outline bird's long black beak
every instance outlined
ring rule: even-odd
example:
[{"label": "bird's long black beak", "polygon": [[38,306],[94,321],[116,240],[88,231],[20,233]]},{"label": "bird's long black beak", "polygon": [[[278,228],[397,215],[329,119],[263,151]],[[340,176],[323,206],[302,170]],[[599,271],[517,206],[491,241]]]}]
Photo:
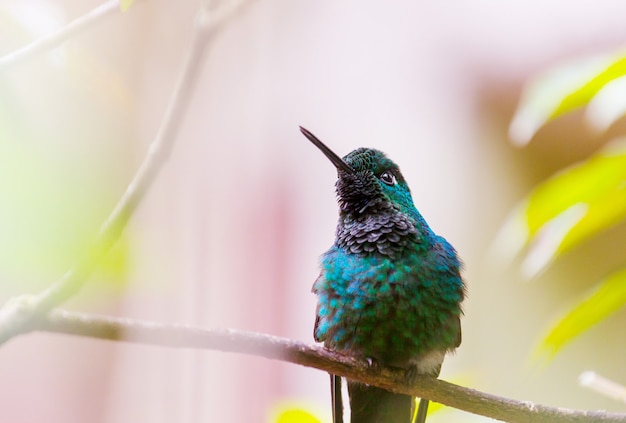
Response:
[{"label": "bird's long black beak", "polygon": [[338,170],[342,170],[349,173],[354,173],[354,169],[350,166],[341,158],[330,149],[312,133],[306,129],[300,126],[300,130],[306,138],[312,142],[316,147],[320,149],[323,153],[335,166]]}]

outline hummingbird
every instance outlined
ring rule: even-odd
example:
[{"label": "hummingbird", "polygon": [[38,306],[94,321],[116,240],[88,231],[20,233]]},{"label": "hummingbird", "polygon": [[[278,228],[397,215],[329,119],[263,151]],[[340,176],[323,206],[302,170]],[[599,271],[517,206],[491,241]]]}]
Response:
[{"label": "hummingbird", "polygon": [[[314,338],[330,349],[383,365],[404,369],[409,379],[419,375],[438,377],[445,356],[461,344],[461,304],[464,299],[466,288],[460,273],[462,264],[454,248],[442,237],[435,234],[415,206],[408,186],[398,166],[381,151],[369,148],[359,148],[341,158],[304,127],[300,127],[301,133],[326,156],[337,169],[336,191],[339,213],[334,244],[322,256],[320,262],[321,271],[312,288],[317,298]],[[425,421],[429,401],[421,398],[416,414],[414,409],[415,399],[408,395],[398,394],[347,379],[352,423],[408,423]],[[341,396],[341,378],[331,374],[331,392],[334,423],[343,423],[343,408]]]}]

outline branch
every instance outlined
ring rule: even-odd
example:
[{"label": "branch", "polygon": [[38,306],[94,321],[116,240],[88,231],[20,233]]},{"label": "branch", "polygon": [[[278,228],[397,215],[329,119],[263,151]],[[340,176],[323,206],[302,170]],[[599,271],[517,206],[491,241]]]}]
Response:
[{"label": "branch", "polygon": [[285,361],[322,370],[392,391],[430,399],[443,404],[469,412],[509,422],[557,423],[579,423],[594,422],[609,423],[626,422],[626,414],[556,408],[508,399],[452,384],[438,379],[421,377],[411,383],[406,381],[402,370],[378,366],[372,368],[366,361],[347,356],[327,349],[279,337],[229,329],[205,329],[182,325],[170,325],[119,318],[91,315],[54,309],[48,316],[37,323],[37,330],[111,340],[176,348],[191,348],[240,353]]},{"label": "branch", "polygon": [[584,371],[579,377],[578,381],[581,386],[591,389],[614,400],[626,403],[626,386],[621,385],[607,378],[600,375],[593,371]]},{"label": "branch", "polygon": [[[16,335],[30,330],[30,326],[38,316],[42,316],[77,293],[105,255],[117,241],[125,227],[168,158],[175,142],[179,127],[190,98],[191,89],[197,78],[207,45],[217,29],[240,9],[246,0],[237,0],[232,2],[228,2],[221,8],[213,12],[202,5],[196,15],[193,40],[164,116],[161,126],[144,159],[122,197],[102,226],[96,239],[83,258],[76,263],[57,281],[40,293],[32,296],[22,296],[10,299],[0,310],[0,345]],[[109,2],[102,6],[101,14],[108,9]]]},{"label": "branch", "polygon": [[5,55],[6,56],[0,57],[0,74],[14,66],[37,55],[56,47],[97,23],[114,14],[120,11],[119,0],[109,0],[86,14],[74,20],[57,31],[48,35],[42,37],[25,46]]}]

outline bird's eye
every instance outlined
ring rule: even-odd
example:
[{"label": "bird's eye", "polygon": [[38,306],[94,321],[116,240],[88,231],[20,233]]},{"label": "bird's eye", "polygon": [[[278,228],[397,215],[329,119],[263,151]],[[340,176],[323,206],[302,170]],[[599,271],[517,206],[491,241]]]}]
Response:
[{"label": "bird's eye", "polygon": [[384,183],[391,186],[395,185],[397,183],[395,175],[390,171],[384,171],[380,176],[380,180]]}]

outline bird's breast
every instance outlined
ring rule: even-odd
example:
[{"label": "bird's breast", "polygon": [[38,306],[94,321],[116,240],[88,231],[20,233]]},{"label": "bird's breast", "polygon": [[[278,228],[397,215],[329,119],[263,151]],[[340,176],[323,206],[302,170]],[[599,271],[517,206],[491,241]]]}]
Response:
[{"label": "bird's breast", "polygon": [[412,358],[437,348],[442,349],[441,344],[451,344],[452,333],[448,336],[443,329],[451,316],[460,314],[459,304],[460,299],[445,292],[448,285],[455,285],[444,280],[455,272],[440,272],[437,265],[430,262],[429,258],[415,254],[393,260],[383,255],[358,256],[336,246],[326,254],[322,261],[322,272],[313,289],[318,296],[318,324],[315,335],[324,341],[329,347],[376,359],[386,363],[408,362]]}]

